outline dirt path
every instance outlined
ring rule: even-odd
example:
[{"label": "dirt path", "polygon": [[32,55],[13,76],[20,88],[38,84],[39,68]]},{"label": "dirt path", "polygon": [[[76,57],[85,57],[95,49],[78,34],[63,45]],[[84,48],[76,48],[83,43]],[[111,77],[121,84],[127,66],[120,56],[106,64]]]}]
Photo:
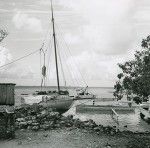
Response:
[{"label": "dirt path", "polygon": [[95,133],[87,132],[86,130],[76,129],[58,129],[60,130],[42,131],[35,132],[27,131],[17,131],[16,134],[16,139],[10,140],[0,141],[0,148],[103,148],[107,147],[109,148],[108,144],[109,145],[113,148],[124,148],[128,141],[128,138],[117,136],[110,136],[102,134],[103,135],[98,135]]}]

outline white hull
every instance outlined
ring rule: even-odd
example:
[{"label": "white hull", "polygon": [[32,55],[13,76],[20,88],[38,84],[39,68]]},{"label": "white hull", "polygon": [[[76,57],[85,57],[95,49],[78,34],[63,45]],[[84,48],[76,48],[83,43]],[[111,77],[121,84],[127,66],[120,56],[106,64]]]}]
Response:
[{"label": "white hull", "polygon": [[72,97],[61,95],[63,96],[59,95],[54,98],[55,99],[51,99],[50,100],[51,96],[43,95],[39,95],[35,96],[30,96],[24,97],[24,103],[26,104],[33,105],[31,104],[38,103],[38,104],[43,106],[45,107],[49,107],[56,110],[61,112],[65,112],[65,111],[69,110],[73,102],[73,98],[70,98]]}]

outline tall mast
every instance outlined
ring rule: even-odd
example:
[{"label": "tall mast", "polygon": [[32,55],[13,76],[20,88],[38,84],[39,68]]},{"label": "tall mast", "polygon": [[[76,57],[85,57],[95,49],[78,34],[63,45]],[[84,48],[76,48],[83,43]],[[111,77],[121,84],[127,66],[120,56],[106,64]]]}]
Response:
[{"label": "tall mast", "polygon": [[56,41],[55,32],[55,26],[54,22],[53,9],[52,0],[51,1],[51,9],[52,17],[53,31],[53,38],[54,44],[55,56],[56,70],[57,80],[58,94],[60,91],[59,78],[58,64],[57,55]]}]

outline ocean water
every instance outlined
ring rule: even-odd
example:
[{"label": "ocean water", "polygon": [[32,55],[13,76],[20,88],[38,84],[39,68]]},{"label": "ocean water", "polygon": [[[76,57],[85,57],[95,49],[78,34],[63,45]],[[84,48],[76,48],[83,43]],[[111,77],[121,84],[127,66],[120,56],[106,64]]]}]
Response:
[{"label": "ocean water", "polygon": [[[90,119],[94,120],[97,124],[101,124],[105,126],[109,125],[111,126],[115,126],[117,125],[116,120],[112,118],[111,114],[101,113],[92,112],[82,113],[78,113],[76,112],[76,108],[75,106],[79,104],[91,104],[94,102],[91,100],[79,100],[74,102],[72,106],[64,115],[66,115],[73,114],[75,118],[79,118],[82,120],[86,120]],[[136,132],[144,132],[149,131],[150,133],[150,125],[148,124],[140,118],[138,105],[137,106],[134,113],[129,113],[125,114],[123,113],[119,113],[119,119],[118,117],[119,125],[119,129],[122,130],[128,130]],[[38,90],[40,90],[40,87],[36,86],[17,86],[15,90],[15,103],[16,105],[20,105],[20,99],[23,93],[24,94],[31,94]],[[96,95],[97,97],[98,98],[113,98],[113,88],[92,87],[91,87],[87,90],[92,93]],[[96,104],[106,105],[111,104],[116,102],[108,101],[102,101],[99,99],[95,100],[95,104]],[[76,88],[68,88],[70,95],[75,95],[76,93]],[[46,87],[45,90],[56,90],[56,87]]]}]

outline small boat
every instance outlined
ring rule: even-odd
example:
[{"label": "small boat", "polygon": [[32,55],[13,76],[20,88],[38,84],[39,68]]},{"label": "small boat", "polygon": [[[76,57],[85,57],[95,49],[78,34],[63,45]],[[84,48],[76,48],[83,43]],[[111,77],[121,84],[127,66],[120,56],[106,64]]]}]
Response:
[{"label": "small boat", "polygon": [[88,92],[88,86],[85,87],[87,88],[82,89],[78,89],[76,90],[77,94],[77,97],[76,95],[75,100],[79,100],[90,99],[96,99],[96,96],[93,94]]},{"label": "small boat", "polygon": [[45,62],[45,56],[46,51],[44,51],[41,47],[40,51],[40,55],[43,54],[44,60],[43,59],[44,63],[42,69],[41,67],[42,75],[41,89],[40,91],[36,91],[32,96],[25,96],[23,99],[25,100],[21,102],[24,102],[26,104],[30,104],[37,103],[45,107],[49,107],[58,111],[59,112],[63,113],[67,111],[70,107],[73,102],[74,101],[73,96],[69,96],[69,92],[66,90],[62,90],[60,89],[59,76],[59,69],[58,65],[57,50],[56,42],[55,29],[55,25],[54,20],[53,9],[52,0],[51,1],[51,5],[52,19],[53,41],[54,46],[55,62],[56,69],[57,83],[57,91],[45,91],[43,90],[45,86],[45,81],[47,73]]},{"label": "small boat", "polygon": [[140,105],[140,114],[141,118],[147,122],[148,123],[150,123],[150,97],[148,102],[144,102],[141,104]]}]

